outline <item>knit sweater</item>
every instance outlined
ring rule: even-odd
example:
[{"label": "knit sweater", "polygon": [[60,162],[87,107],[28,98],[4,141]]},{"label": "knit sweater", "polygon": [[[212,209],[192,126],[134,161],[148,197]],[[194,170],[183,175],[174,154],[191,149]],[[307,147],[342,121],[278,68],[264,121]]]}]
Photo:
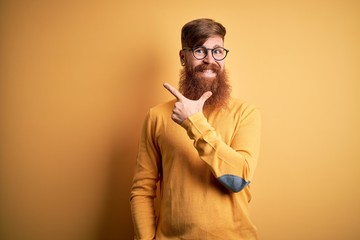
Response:
[{"label": "knit sweater", "polygon": [[[130,197],[131,208],[135,231],[135,239],[141,240],[200,239],[249,240],[257,239],[257,233],[256,228],[249,218],[248,206],[251,196],[249,184],[254,174],[259,154],[260,136],[260,113],[256,107],[236,99],[230,99],[227,107],[205,115],[201,112],[192,115],[179,126],[170,118],[175,101],[171,101],[152,108],[147,115],[144,124],[140,141],[136,167]],[[155,211],[154,199],[157,198],[158,211]]]}]

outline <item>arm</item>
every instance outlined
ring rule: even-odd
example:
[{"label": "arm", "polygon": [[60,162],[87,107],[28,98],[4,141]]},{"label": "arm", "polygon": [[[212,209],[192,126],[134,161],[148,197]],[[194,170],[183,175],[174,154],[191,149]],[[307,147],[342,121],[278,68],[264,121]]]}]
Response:
[{"label": "arm", "polygon": [[136,167],[132,185],[130,198],[132,217],[134,225],[135,239],[150,240],[155,239],[156,225],[156,217],[154,203],[154,199],[156,196],[156,184],[159,179],[159,175],[160,155],[155,144],[152,124],[149,113],[146,118],[142,131],[139,148]]},{"label": "arm", "polygon": [[228,145],[220,138],[213,127],[207,121],[202,112],[205,101],[211,96],[212,92],[205,92],[198,101],[190,100],[185,97],[177,90],[169,84],[165,82],[164,87],[177,98],[173,111],[172,119],[186,129],[189,136],[194,141],[194,145],[198,152],[200,157],[210,166],[216,178],[226,187],[234,192],[238,192],[248,185],[255,169],[259,152],[260,138],[260,116],[259,111],[251,106],[247,106],[241,111],[238,126],[233,138],[232,142]]},{"label": "arm", "polygon": [[189,136],[194,142],[194,146],[198,152],[200,157],[208,164],[218,181],[233,192],[238,192],[248,185],[254,173],[259,153],[260,137],[260,114],[258,110],[248,105],[242,112],[240,118],[239,126],[234,134],[232,142],[228,145],[223,141],[201,112],[195,114],[186,119],[181,125],[185,128]]}]

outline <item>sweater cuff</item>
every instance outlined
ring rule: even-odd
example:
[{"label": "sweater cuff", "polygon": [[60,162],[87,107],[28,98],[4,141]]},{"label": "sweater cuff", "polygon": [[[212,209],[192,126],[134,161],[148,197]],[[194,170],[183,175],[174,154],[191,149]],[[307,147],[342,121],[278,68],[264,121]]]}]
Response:
[{"label": "sweater cuff", "polygon": [[189,136],[191,139],[196,140],[200,138],[208,132],[211,131],[212,128],[209,123],[208,123],[206,118],[202,112],[198,112],[186,119],[181,125],[187,132]]}]

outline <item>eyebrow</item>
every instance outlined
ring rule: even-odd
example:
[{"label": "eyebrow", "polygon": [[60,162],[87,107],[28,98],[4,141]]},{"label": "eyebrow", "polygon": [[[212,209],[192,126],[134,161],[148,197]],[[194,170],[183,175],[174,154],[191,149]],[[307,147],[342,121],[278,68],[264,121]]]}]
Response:
[{"label": "eyebrow", "polygon": [[[217,44],[212,47],[214,48],[219,48],[217,47],[225,48],[222,46]],[[203,45],[199,46],[194,47],[196,48],[201,47],[207,48]]]}]

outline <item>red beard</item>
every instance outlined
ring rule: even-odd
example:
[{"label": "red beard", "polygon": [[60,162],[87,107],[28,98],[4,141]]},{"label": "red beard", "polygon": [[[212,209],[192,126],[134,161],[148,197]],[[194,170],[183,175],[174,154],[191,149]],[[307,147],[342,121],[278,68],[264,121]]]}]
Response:
[{"label": "red beard", "polygon": [[[212,96],[206,101],[204,106],[204,110],[208,111],[212,111],[227,106],[228,101],[230,97],[231,87],[228,82],[228,76],[225,70],[221,70],[219,66],[214,64],[209,65],[207,64],[202,64],[192,69],[186,66],[182,69],[180,73],[179,90],[183,95],[189,99],[194,100],[198,100],[205,92],[210,91],[212,92]],[[207,78],[203,78],[199,73],[207,69],[210,69],[216,73],[216,77],[211,79]]]}]

